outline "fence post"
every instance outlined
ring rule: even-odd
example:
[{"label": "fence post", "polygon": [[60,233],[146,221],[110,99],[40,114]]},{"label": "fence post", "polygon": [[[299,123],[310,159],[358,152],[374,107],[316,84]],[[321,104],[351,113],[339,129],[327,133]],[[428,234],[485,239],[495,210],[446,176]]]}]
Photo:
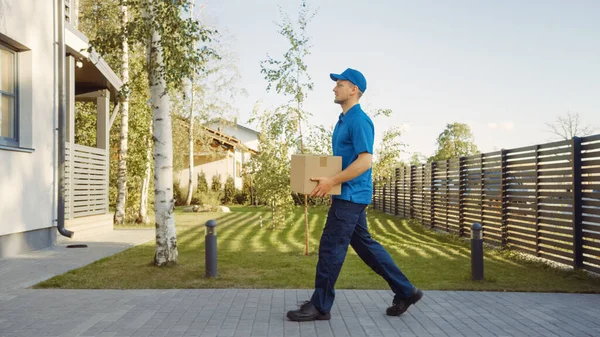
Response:
[{"label": "fence post", "polygon": [[389,176],[388,177],[388,205],[388,214],[394,214],[394,199],[392,195],[394,192],[394,187],[392,186],[394,179],[393,177]]},{"label": "fence post", "polygon": [[394,187],[393,185],[395,181],[394,177],[390,176],[388,176],[388,183],[389,189],[388,187],[389,201],[388,199],[389,205],[389,210],[388,214],[394,214],[394,199],[393,195],[394,191]]},{"label": "fence post", "polygon": [[378,177],[378,210],[382,211],[383,199],[383,185],[384,183],[381,177]]},{"label": "fence post", "polygon": [[540,225],[539,217],[540,215],[539,208],[540,198],[540,186],[539,171],[540,167],[539,162],[539,150],[540,146],[536,144],[535,149],[535,176],[536,180],[535,187],[536,190],[535,195],[536,202],[535,203],[535,231],[536,239],[535,239],[536,257],[540,257]]},{"label": "fence post", "polygon": [[583,266],[583,244],[582,221],[582,187],[581,156],[581,139],[578,137],[573,137],[571,149],[572,151],[571,157],[572,167],[572,203],[573,225],[573,236],[574,254],[573,267],[580,268]]},{"label": "fence post", "polygon": [[399,194],[403,194],[401,196],[399,195],[398,197],[399,201],[402,205],[401,210],[399,206],[398,212],[400,213],[400,209],[401,211],[402,217],[406,218],[405,209],[404,211],[405,201],[404,195],[405,193],[405,187],[406,189],[405,182],[405,169],[403,166],[402,168],[399,172],[398,180],[400,185],[399,192]]},{"label": "fence post", "polygon": [[449,189],[451,179],[450,178],[449,174],[450,168],[450,159],[447,159],[446,162],[445,184],[446,188],[445,199],[445,228],[446,232],[450,232],[449,221],[450,199],[450,187]]},{"label": "fence post", "polygon": [[373,189],[372,204],[374,209],[377,209],[377,203],[378,185],[378,179],[375,177],[373,181]]},{"label": "fence post", "polygon": [[459,190],[458,194],[459,200],[459,237],[463,237],[465,229],[464,228],[464,194],[466,190],[464,175],[465,177],[465,173],[463,172],[465,164],[464,165],[465,157],[459,157],[459,166],[458,170],[459,174]]},{"label": "fence post", "polygon": [[435,227],[435,184],[434,186],[435,180],[435,162],[431,161],[431,175],[430,179],[431,184],[430,193],[431,200],[430,209],[430,227],[433,228]]},{"label": "fence post", "polygon": [[376,209],[377,209],[377,189],[379,188],[378,183],[379,183],[377,177],[373,180],[373,208]]},{"label": "fence post", "polygon": [[395,180],[394,197],[394,215],[397,216],[399,215],[399,205],[398,200],[400,173],[400,168],[395,168],[394,173]]},{"label": "fence post", "polygon": [[402,211],[404,218],[408,217],[408,215],[406,211],[407,207],[407,191],[410,187],[410,183],[407,183],[408,175],[407,167],[405,165],[402,170],[402,187],[403,185],[402,192]]},{"label": "fence post", "polygon": [[383,199],[383,182],[381,177],[378,177],[378,210],[382,211]]},{"label": "fence post", "polygon": [[382,195],[382,212],[386,213],[386,194],[387,182],[386,178],[383,178]]},{"label": "fence post", "polygon": [[507,182],[507,157],[506,150],[502,148],[501,153],[501,199],[500,203],[501,211],[501,223],[502,247],[505,248],[508,246],[508,236],[507,211],[507,191],[508,187]]},{"label": "fence post", "polygon": [[403,197],[402,195],[403,205],[402,210],[405,218],[410,218],[410,212],[407,212],[407,205],[409,202],[409,200],[407,200],[407,195],[409,192],[410,187],[410,183],[408,182],[409,176],[409,167],[405,166],[403,169]]},{"label": "fence post", "polygon": [[483,196],[485,192],[484,170],[484,154],[480,152],[479,157],[479,167],[480,173],[479,177],[480,181],[480,187],[479,200],[480,210],[479,214],[480,218],[480,223],[483,227],[485,226],[484,219],[483,214],[484,216],[484,208],[483,201],[484,197]]},{"label": "fence post", "polygon": [[414,195],[413,191],[414,187],[414,178],[416,174],[416,166],[409,166],[410,174],[410,179],[409,200],[409,218],[413,219],[414,217],[414,210],[413,212],[414,206],[413,204],[414,200]]},{"label": "fence post", "polygon": [[394,204],[393,195],[393,185],[392,187],[393,178],[390,176],[388,176],[387,179],[387,187],[388,185],[387,192],[387,201],[388,205],[387,212],[389,214],[394,214],[393,211],[393,206],[394,208],[393,202]]},{"label": "fence post", "polygon": [[424,214],[425,210],[424,205],[425,207],[425,177],[426,173],[425,164],[421,164],[421,172],[422,170],[421,179],[421,187],[420,196],[421,202],[420,215],[421,223],[423,226],[423,220],[425,216]]},{"label": "fence post", "polygon": [[378,176],[377,181],[378,181],[378,185],[377,192],[378,193],[377,198],[377,209],[381,211],[382,210],[383,194],[383,185],[382,180],[380,176]]}]

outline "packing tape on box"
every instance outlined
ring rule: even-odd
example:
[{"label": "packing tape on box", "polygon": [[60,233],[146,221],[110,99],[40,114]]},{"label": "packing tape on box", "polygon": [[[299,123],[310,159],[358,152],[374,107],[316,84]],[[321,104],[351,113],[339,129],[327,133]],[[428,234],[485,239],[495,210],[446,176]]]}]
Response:
[{"label": "packing tape on box", "polygon": [[327,157],[321,157],[320,160],[320,167],[326,167],[327,165]]}]

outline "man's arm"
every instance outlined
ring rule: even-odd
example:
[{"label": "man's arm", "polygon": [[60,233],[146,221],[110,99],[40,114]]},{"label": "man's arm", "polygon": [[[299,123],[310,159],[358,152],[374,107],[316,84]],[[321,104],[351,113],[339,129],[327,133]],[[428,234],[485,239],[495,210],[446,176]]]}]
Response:
[{"label": "man's arm", "polygon": [[310,196],[324,197],[334,186],[353,179],[365,172],[372,166],[372,153],[364,152],[359,154],[357,159],[353,162],[344,170],[332,177],[325,177],[311,178],[312,181],[319,181],[318,186],[311,192]]}]

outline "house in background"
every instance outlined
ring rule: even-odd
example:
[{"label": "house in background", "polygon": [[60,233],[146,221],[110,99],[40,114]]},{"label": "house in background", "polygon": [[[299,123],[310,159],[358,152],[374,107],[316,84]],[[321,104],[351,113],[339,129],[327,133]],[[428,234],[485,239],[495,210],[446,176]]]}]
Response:
[{"label": "house in background", "polygon": [[[14,255],[50,246],[57,241],[57,232],[67,234],[69,230],[74,232],[73,238],[78,239],[93,234],[95,230],[112,230],[112,219],[108,207],[108,151],[111,107],[122,82],[104,60],[94,53],[84,52],[88,47],[88,40],[77,28],[77,14],[69,0],[40,1],[36,0],[2,0],[0,4],[0,257]],[[74,144],[75,127],[75,101],[94,101],[97,109],[96,146],[90,147]],[[64,177],[64,189],[59,185],[60,177]]]},{"label": "house in background", "polygon": [[[259,132],[237,124],[228,123],[224,121],[211,123],[208,127],[203,127],[203,132],[208,136],[211,141],[212,151],[196,152],[194,155],[194,167],[193,184],[192,188],[196,190],[198,174],[202,171],[206,175],[207,183],[210,189],[213,176],[220,173],[222,185],[230,175],[234,179],[236,189],[242,189],[243,184],[242,173],[243,168],[248,162],[253,154],[257,153],[259,141]],[[176,176],[180,184],[180,190],[184,196],[188,192],[189,170],[187,168],[178,172]]]}]

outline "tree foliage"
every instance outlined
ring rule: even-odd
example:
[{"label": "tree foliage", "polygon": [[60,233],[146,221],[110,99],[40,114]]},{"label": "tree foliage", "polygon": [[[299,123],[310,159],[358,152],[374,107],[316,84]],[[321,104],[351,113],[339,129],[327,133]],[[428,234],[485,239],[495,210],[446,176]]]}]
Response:
[{"label": "tree foliage", "polygon": [[254,185],[253,178],[254,177],[251,173],[245,172],[248,170],[244,169],[243,178],[243,182],[241,194],[243,197],[245,202],[247,202],[251,205],[256,205],[256,189]]},{"label": "tree foliage", "polygon": [[268,205],[271,210],[270,228],[274,228],[285,223],[293,204],[289,180],[290,172],[290,166],[291,150],[295,144],[294,136],[297,131],[289,121],[289,117],[285,109],[277,109],[273,111],[266,110],[259,114],[256,109],[251,121],[256,121],[260,124],[259,151],[250,161],[249,170],[253,177],[253,185],[255,189],[257,198]]},{"label": "tree foliage", "polygon": [[[190,174],[195,174],[192,159],[195,153],[202,153],[207,159],[212,160],[220,158],[225,153],[222,148],[212,146],[213,139],[205,130],[215,121],[234,125],[237,112],[233,103],[235,99],[246,95],[246,91],[238,86],[240,76],[238,65],[238,57],[231,51],[233,47],[229,44],[231,37],[222,33],[215,33],[218,39],[212,39],[205,42],[206,47],[215,53],[212,57],[208,57],[202,71],[195,74],[185,86],[185,90],[171,89],[170,94],[173,98],[172,113],[177,119],[173,126],[174,130],[173,138],[174,146],[174,171],[178,172],[184,169],[190,170]],[[214,200],[213,196],[197,197],[191,199]],[[193,188],[193,184],[189,184],[187,188]]]},{"label": "tree foliage", "polygon": [[306,150],[307,153],[315,154],[320,155],[332,155],[333,152],[332,147],[332,142],[333,126],[328,128],[322,125],[318,125],[311,128],[310,132],[307,139]]},{"label": "tree foliage", "polygon": [[[254,162],[254,168],[257,196],[267,201],[272,211],[272,227],[285,222],[286,215],[293,203],[290,193],[289,179],[290,161],[291,155],[298,152],[305,153],[303,127],[310,113],[302,108],[307,95],[313,88],[313,83],[307,69],[306,58],[310,53],[310,39],[307,34],[307,28],[308,24],[316,14],[307,5],[307,1],[303,0],[295,23],[280,9],[281,22],[277,23],[279,34],[285,38],[290,45],[281,60],[267,55],[267,59],[260,63],[261,71],[267,82],[267,92],[274,89],[277,94],[289,98],[289,102],[271,111],[266,110],[261,114],[256,116],[256,109],[252,120],[258,120],[261,126],[260,153]],[[307,228],[308,222],[305,211],[305,222]],[[308,227],[305,235],[308,239]],[[307,207],[307,201],[305,196],[305,207]],[[308,245],[305,250],[308,255]]]},{"label": "tree foliage", "polygon": [[[150,136],[151,110],[147,103],[149,98],[147,74],[145,66],[145,51],[140,41],[134,43],[130,51],[130,69],[131,77],[129,83],[123,88],[130,92],[129,127],[128,141],[129,145],[127,160],[128,171],[127,180],[127,197],[125,218],[127,223],[136,219],[140,208],[141,190],[147,158],[147,141]],[[120,9],[120,0],[80,0],[79,24],[77,28],[93,41],[99,36],[112,36],[122,34],[119,23]],[[88,146],[95,146],[96,124],[96,112],[95,103],[89,102],[76,102],[76,125],[76,143]],[[121,118],[116,118],[110,130],[110,172],[118,172],[118,163],[117,158],[119,147],[119,131],[121,127]],[[114,71],[120,68],[122,48],[118,46],[117,48],[103,50],[102,56]],[[112,173],[109,177],[109,204],[114,208],[117,194],[117,175]],[[129,14],[136,15],[141,15],[138,9],[132,8]],[[148,202],[152,205],[154,197],[150,194]],[[154,189],[152,179],[150,185],[150,190]],[[97,49],[103,46],[92,45]],[[115,104],[111,104],[111,113]]]},{"label": "tree foliage", "polygon": [[218,34],[219,40],[212,39],[206,42],[206,46],[219,56],[207,58],[203,71],[192,76],[185,86],[185,90],[171,90],[174,98],[174,110],[177,115],[188,120],[188,129],[186,133],[188,140],[186,146],[187,152],[183,151],[184,147],[178,147],[175,155],[176,164],[186,157],[187,161],[186,167],[189,171],[189,179],[188,196],[185,204],[191,203],[192,179],[194,173],[193,160],[195,152],[211,153],[211,157],[215,158],[215,149],[209,146],[212,141],[211,137],[203,137],[203,126],[209,126],[214,121],[219,121],[233,125],[237,111],[233,104],[236,98],[246,95],[246,91],[237,85],[240,75],[237,66],[237,56],[231,52],[231,46],[227,43],[230,37]]},{"label": "tree foliage", "polygon": [[310,39],[307,35],[307,25],[317,13],[311,11],[304,0],[303,0],[295,25],[288,15],[280,9],[281,23],[277,23],[279,34],[289,42],[289,48],[284,54],[282,59],[277,59],[267,55],[267,59],[260,62],[261,70],[267,82],[267,93],[274,88],[276,93],[290,98],[289,102],[280,108],[286,109],[289,116],[288,123],[293,123],[293,127],[299,131],[298,144],[300,152],[304,152],[303,125],[311,114],[303,109],[303,105],[309,91],[313,90],[314,85],[308,71],[308,67],[306,63],[306,58],[310,53]]},{"label": "tree foliage", "polygon": [[473,155],[479,153],[479,151],[476,145],[470,128],[467,124],[455,122],[447,125],[443,132],[440,133],[437,140],[437,149],[434,155],[428,161],[437,161]]},{"label": "tree foliage", "polygon": [[[202,71],[208,59],[216,55],[215,51],[204,45],[218,32],[202,25],[192,18],[184,18],[181,13],[189,10],[189,0],[172,0],[168,1],[148,0],[81,0],[89,2],[88,8],[95,14],[94,20],[96,27],[108,23],[118,24],[118,16],[113,13],[118,12],[121,1],[129,7],[131,18],[123,29],[97,29],[94,33],[89,35],[90,44],[100,55],[110,55],[121,49],[123,39],[127,39],[130,43],[138,48],[145,48],[151,39],[152,32],[156,31],[160,35],[168,38],[160,39],[159,44],[164,53],[164,63],[156,64],[155,60],[148,60],[147,69],[157,69],[158,75],[164,79],[170,87],[181,88],[183,84],[183,80],[189,78],[198,71]],[[117,65],[120,58],[115,56],[110,65]]]},{"label": "tree foliage", "polygon": [[393,175],[395,171],[395,168],[401,165],[400,157],[405,148],[405,144],[401,142],[400,138],[402,134],[400,127],[395,126],[383,132],[382,140],[376,152],[376,158],[373,165],[373,177],[387,177]]},{"label": "tree foliage", "polygon": [[419,152],[414,152],[411,157],[410,160],[410,165],[413,166],[419,166],[427,162],[428,158],[426,156]]},{"label": "tree foliage", "polygon": [[[155,193],[156,247],[155,264],[160,266],[178,262],[178,258],[173,209],[174,205],[173,194],[173,145],[169,90],[182,88],[184,81],[197,72],[202,71],[208,59],[215,56],[215,52],[202,43],[209,41],[215,32],[201,25],[191,17],[185,18],[182,14],[189,10],[189,0],[173,0],[169,1],[149,0],[123,0],[119,2],[127,6],[131,16],[127,24],[115,30],[101,28],[94,34],[90,34],[90,47],[116,62],[118,55],[111,59],[110,54],[119,51],[124,41],[128,41],[130,48],[148,52],[143,67],[146,70],[150,95],[149,101],[153,115],[153,131],[155,171],[154,177]],[[109,9],[111,4],[118,10],[117,2],[99,1],[102,5],[97,7],[95,2],[90,3],[90,11],[105,14],[102,19],[113,18]],[[108,22],[118,22],[118,20],[98,20],[96,24]],[[122,91],[129,92],[129,85],[125,85]]]}]

